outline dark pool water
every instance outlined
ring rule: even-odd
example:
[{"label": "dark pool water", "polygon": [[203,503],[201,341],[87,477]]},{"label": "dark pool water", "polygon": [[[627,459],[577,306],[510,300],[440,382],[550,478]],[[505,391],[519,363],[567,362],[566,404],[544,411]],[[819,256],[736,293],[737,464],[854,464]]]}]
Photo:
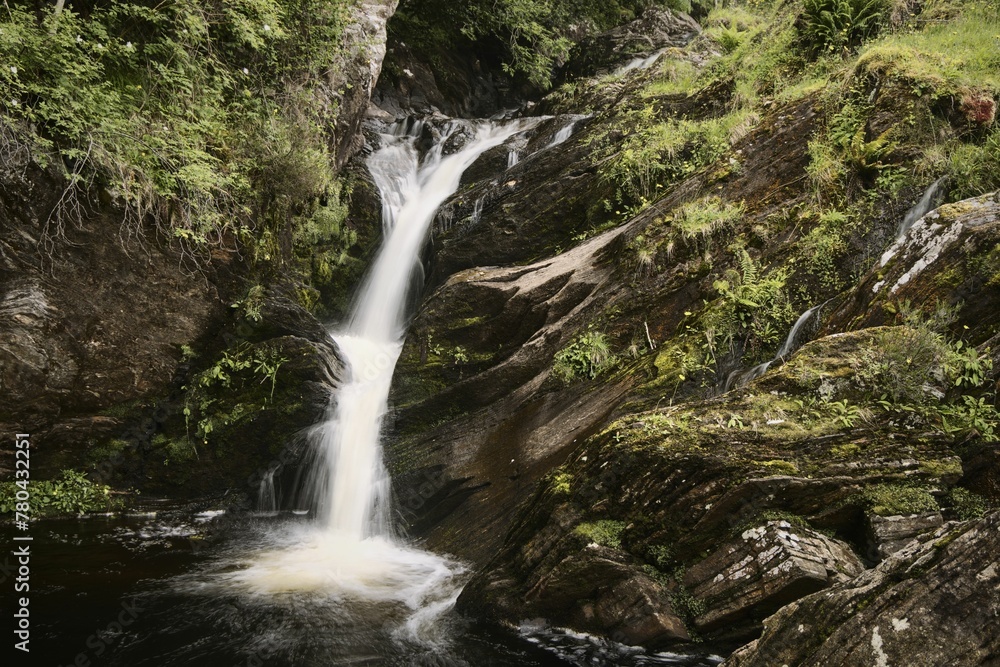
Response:
[{"label": "dark pool water", "polygon": [[[720,658],[653,654],[556,629],[534,628],[519,634],[474,624],[450,610],[436,620],[436,640],[419,643],[400,635],[398,628],[405,620],[396,606],[371,602],[360,603],[309,593],[288,593],[277,596],[252,596],[211,586],[212,577],[236,566],[239,555],[255,548],[263,535],[289,522],[305,522],[303,517],[286,516],[230,518],[226,516],[161,513],[157,516],[46,521],[33,523],[30,604],[32,627],[30,656],[18,655],[15,664],[135,667],[210,666],[326,667],[335,665],[496,666],[603,665],[678,665],[701,667],[718,664]],[[12,596],[12,579],[5,580],[4,600]],[[12,544],[12,532],[6,528],[6,544]]]}]

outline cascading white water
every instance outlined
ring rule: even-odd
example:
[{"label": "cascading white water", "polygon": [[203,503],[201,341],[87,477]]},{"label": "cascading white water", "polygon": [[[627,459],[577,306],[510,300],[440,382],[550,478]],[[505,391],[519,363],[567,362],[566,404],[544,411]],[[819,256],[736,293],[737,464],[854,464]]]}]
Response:
[{"label": "cascading white water", "polygon": [[[420,254],[439,206],[458,189],[463,172],[485,151],[538,123],[538,118],[498,124],[490,122],[453,122],[444,128],[442,137],[422,159],[415,144],[424,127],[399,125],[382,138],[383,146],[369,157],[368,166],[382,197],[384,239],[382,246],[358,294],[347,326],[332,334],[347,369],[347,382],[338,389],[327,419],[313,430],[317,460],[307,484],[319,520],[313,525],[293,527],[279,539],[284,546],[257,554],[245,568],[225,575],[226,582],[262,595],[306,590],[376,602],[399,602],[412,612],[399,630],[410,639],[428,641],[434,619],[451,607],[460,589],[454,577],[465,569],[457,562],[405,545],[393,533],[390,512],[390,480],[382,458],[380,435],[394,367],[404,340],[408,301],[423,277]],[[443,155],[445,141],[461,130],[470,136],[462,147],[450,155]]]},{"label": "cascading white water", "polygon": [[633,59],[613,72],[613,76],[620,76],[635,69],[647,69],[652,66],[667,49],[661,49],[645,57],[637,57]]},{"label": "cascading white water", "polygon": [[785,357],[796,349],[800,332],[804,326],[820,308],[828,302],[810,308],[801,314],[792,327],[783,343],[774,358],[745,371],[737,370],[729,374],[725,384],[724,391],[728,391],[734,387],[741,387],[764,374],[774,362]]},{"label": "cascading white water", "polygon": [[897,229],[895,241],[900,243],[914,223],[940,204],[945,192],[945,186],[947,182],[947,176],[938,179],[931,184],[924,193],[921,198],[906,214]]},{"label": "cascading white water", "polygon": [[919,201],[910,208],[896,229],[896,235],[892,244],[883,254],[880,260],[880,266],[884,267],[903,246],[905,242],[907,234],[914,224],[932,210],[941,204],[945,196],[948,177],[944,176],[933,182],[925,191]]},{"label": "cascading white water", "polygon": [[579,118],[576,118],[556,132],[553,138],[544,148],[550,148],[561,144],[568,140],[571,137]]}]

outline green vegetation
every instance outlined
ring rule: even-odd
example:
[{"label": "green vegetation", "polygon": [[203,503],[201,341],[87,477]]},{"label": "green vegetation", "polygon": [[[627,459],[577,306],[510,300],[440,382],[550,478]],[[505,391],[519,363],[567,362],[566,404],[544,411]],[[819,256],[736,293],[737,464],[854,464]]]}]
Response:
[{"label": "green vegetation", "polygon": [[[202,442],[208,442],[208,438],[217,428],[233,423],[249,414],[262,409],[274,396],[279,368],[287,361],[279,351],[269,346],[254,346],[242,342],[232,350],[224,351],[214,364],[195,376],[187,387],[184,413],[190,445],[196,458],[198,453],[192,433]],[[239,403],[231,405],[234,396],[238,396],[247,394],[257,399],[251,403]],[[174,459],[183,458],[178,451],[171,450]]]},{"label": "green vegetation", "polygon": [[[48,248],[76,220],[97,190],[108,194],[125,213],[123,238],[142,238],[151,219],[167,237],[178,239],[192,262],[205,260],[213,247],[243,244],[253,249],[257,241],[274,237],[304,203],[338,195],[332,176],[326,125],[330,120],[327,103],[315,94],[320,75],[338,61],[340,37],[349,3],[316,0],[178,1],[165,4],[138,0],[95,4],[84,11],[75,7],[11,3],[0,18],[0,100],[0,151],[11,156],[18,154],[64,173],[66,190],[44,226]],[[258,259],[278,260],[265,250]]]},{"label": "green vegetation", "polygon": [[765,274],[745,249],[738,252],[739,268],[728,271],[724,278],[715,282],[714,286],[721,298],[705,317],[706,330],[713,332],[711,340],[715,348],[713,356],[718,357],[720,351],[739,356],[748,352],[751,359],[764,358],[780,343],[795,317],[785,290],[787,272],[783,269],[774,270]]},{"label": "green vegetation", "polygon": [[856,499],[871,512],[880,516],[891,516],[916,514],[935,511],[939,509],[938,503],[928,490],[918,487],[899,484],[878,484],[863,490]]},{"label": "green vegetation", "polygon": [[574,533],[583,537],[589,541],[607,547],[617,549],[621,549],[621,535],[625,528],[625,523],[621,521],[607,520],[600,520],[592,522],[582,523],[574,527]]},{"label": "green vegetation", "polygon": [[702,0],[671,0],[476,0],[458,4],[441,0],[411,0],[402,2],[390,26],[394,34],[405,43],[421,51],[433,62],[439,62],[444,50],[470,48],[479,52],[482,59],[501,63],[505,72],[514,77],[521,78],[542,89],[550,87],[555,68],[566,59],[573,44],[570,35],[578,33],[581,25],[599,30],[606,29],[632,19],[651,3],[682,11],[690,11],[708,6],[711,2]]},{"label": "green vegetation", "polygon": [[86,473],[70,470],[63,470],[60,477],[54,480],[33,480],[23,485],[13,481],[0,483],[0,513],[11,514],[17,509],[18,503],[29,502],[30,517],[46,517],[58,515],[98,512],[109,512],[122,506],[120,499],[114,497],[109,486],[93,482],[86,477]]},{"label": "green vegetation", "polygon": [[617,364],[617,358],[611,350],[605,334],[598,331],[588,330],[575,338],[569,345],[558,352],[555,356],[553,364],[553,374],[567,384],[579,379],[594,379]]},{"label": "green vegetation", "polygon": [[802,25],[802,36],[808,48],[815,51],[822,49],[833,51],[849,46],[856,46],[866,39],[875,35],[885,23],[891,4],[891,0],[805,0],[803,4]]}]

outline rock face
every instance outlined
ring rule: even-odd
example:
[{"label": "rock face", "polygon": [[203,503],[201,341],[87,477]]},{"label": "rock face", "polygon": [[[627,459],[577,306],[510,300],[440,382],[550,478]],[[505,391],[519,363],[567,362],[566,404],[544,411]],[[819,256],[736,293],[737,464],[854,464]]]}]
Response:
[{"label": "rock face", "polygon": [[[552,260],[515,269],[474,269],[454,275],[429,298],[412,325],[396,374],[394,427],[387,453],[401,497],[412,511],[411,520],[423,530],[432,546],[482,562],[496,548],[510,520],[509,509],[532,492],[533,483],[606,415],[624,387],[612,382],[598,389],[580,386],[563,389],[550,375],[552,357],[566,341],[567,332],[605,304],[612,293],[608,282],[611,268],[600,259],[614,236],[594,239]],[[434,427],[458,412],[463,416],[441,427]],[[455,303],[468,304],[467,308],[453,308]],[[554,415],[560,415],[560,424],[553,424]],[[424,491],[429,480],[433,493]]]},{"label": "rock face", "polygon": [[[870,508],[865,489],[884,488],[887,492],[954,484],[958,464],[946,441],[886,441],[870,433],[804,429],[790,411],[777,424],[753,423],[751,414],[773,414],[795,404],[793,397],[813,390],[801,385],[803,368],[817,369],[820,377],[842,377],[852,349],[878,332],[865,331],[809,342],[783,367],[727,397],[631,415],[613,422],[574,451],[567,463],[545,478],[538,493],[521,509],[496,556],[471,581],[457,602],[461,609],[510,623],[558,605],[545,597],[562,593],[541,583],[565,578],[562,564],[588,560],[586,535],[613,534],[602,545],[617,552],[617,562],[634,576],[644,573],[662,582],[661,598],[688,627],[711,640],[751,640],[763,618],[785,604],[858,575],[865,567],[860,557],[869,551],[871,538],[864,530],[864,517]],[[573,613],[562,621],[580,629],[593,618]],[[899,448],[919,451],[919,461],[898,458]],[[879,538],[888,546],[897,536],[884,533]],[[616,626],[608,621],[601,631],[611,634]]]},{"label": "rock face", "polygon": [[996,249],[1000,239],[1000,193],[992,193],[967,200],[941,206],[917,221],[904,237],[885,251],[876,265],[860,282],[849,298],[844,301],[831,316],[827,325],[829,329],[844,330],[890,323],[895,316],[893,305],[907,300],[913,303],[928,303],[946,293],[948,304],[963,303],[955,327],[968,326],[968,340],[978,344],[999,334],[995,315],[1000,304],[997,300],[998,290],[991,288],[1000,281],[1000,254]]},{"label": "rock face", "polygon": [[929,540],[905,547],[874,568],[852,580],[795,602],[766,620],[763,637],[740,650],[724,663],[728,667],[745,667],[783,665],[901,665],[912,664],[974,666],[995,664],[1000,652],[1000,636],[996,631],[996,619],[1000,613],[1000,575],[995,556],[1000,550],[1000,515],[994,514],[979,521],[941,527]]},{"label": "rock face", "polygon": [[566,67],[566,73],[573,77],[588,76],[603,72],[613,67],[626,65],[632,58],[649,55],[664,48],[684,46],[702,31],[699,24],[686,14],[650,5],[638,19],[608,31],[583,40],[575,48]]},{"label": "rock face", "polygon": [[710,631],[747,617],[759,617],[807,594],[847,580],[863,571],[864,566],[848,545],[808,529],[795,529],[786,521],[773,521],[744,531],[737,540],[723,545],[709,557],[688,569],[683,582],[692,595],[704,602],[707,611],[694,619],[698,630]]},{"label": "rock face", "polygon": [[898,551],[904,547],[917,537],[932,531],[943,524],[943,519],[939,511],[907,516],[895,516],[885,517],[874,515],[869,518],[869,529],[871,540],[875,546],[877,559],[881,560]]},{"label": "rock face", "polygon": [[[101,412],[151,393],[164,391],[170,384],[181,357],[180,345],[192,343],[221,321],[225,308],[213,280],[219,274],[177,270],[182,258],[175,252],[155,246],[123,248],[118,237],[118,221],[111,213],[89,217],[79,228],[68,226],[65,241],[47,255],[40,228],[62,190],[59,183],[40,170],[8,163],[0,207],[0,309],[5,314],[0,327],[0,383],[5,400],[0,408],[0,426],[7,432],[31,432],[45,453],[37,458],[37,470],[43,475],[71,465],[80,453],[72,451],[114,433],[122,425],[115,417]],[[28,176],[23,180],[16,175],[20,168]],[[214,268],[225,270],[224,258]]]},{"label": "rock face", "polygon": [[383,60],[386,54],[387,22],[396,9],[399,0],[363,0],[354,5],[343,36],[342,59],[331,68],[327,83],[331,97],[331,102],[336,110],[335,139],[335,156],[337,169],[342,168],[363,144],[361,124],[367,113],[370,100],[381,73]]}]

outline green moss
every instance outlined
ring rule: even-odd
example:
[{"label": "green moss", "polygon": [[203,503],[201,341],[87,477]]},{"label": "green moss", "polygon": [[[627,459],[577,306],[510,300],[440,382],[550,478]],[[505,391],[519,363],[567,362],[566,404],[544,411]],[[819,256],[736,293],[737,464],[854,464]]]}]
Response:
[{"label": "green moss", "polygon": [[581,523],[574,528],[574,533],[594,543],[607,547],[617,549],[621,549],[621,535],[624,530],[626,524],[621,521],[609,520],[599,520],[594,522]]},{"label": "green moss", "polygon": [[963,474],[963,470],[961,460],[957,457],[942,460],[920,461],[920,470],[933,476],[940,479],[948,478],[952,478],[956,479]]},{"label": "green moss", "polygon": [[773,474],[782,475],[795,475],[799,473],[799,467],[794,463],[789,461],[778,459],[765,461],[752,461],[753,465],[763,467]]},{"label": "green moss", "polygon": [[571,484],[573,477],[571,473],[561,471],[553,474],[550,484],[550,488],[558,495],[569,495],[571,491]]},{"label": "green moss", "polygon": [[987,498],[966,489],[960,487],[956,487],[949,491],[947,498],[957,516],[962,520],[973,520],[982,518],[992,509],[992,505]]},{"label": "green moss", "polygon": [[838,458],[855,458],[862,452],[861,447],[855,443],[845,443],[845,444],[832,447],[829,453]]},{"label": "green moss", "polygon": [[862,491],[856,498],[864,506],[874,514],[882,516],[909,515],[935,511],[939,509],[937,501],[926,489],[899,484],[877,484]]}]

